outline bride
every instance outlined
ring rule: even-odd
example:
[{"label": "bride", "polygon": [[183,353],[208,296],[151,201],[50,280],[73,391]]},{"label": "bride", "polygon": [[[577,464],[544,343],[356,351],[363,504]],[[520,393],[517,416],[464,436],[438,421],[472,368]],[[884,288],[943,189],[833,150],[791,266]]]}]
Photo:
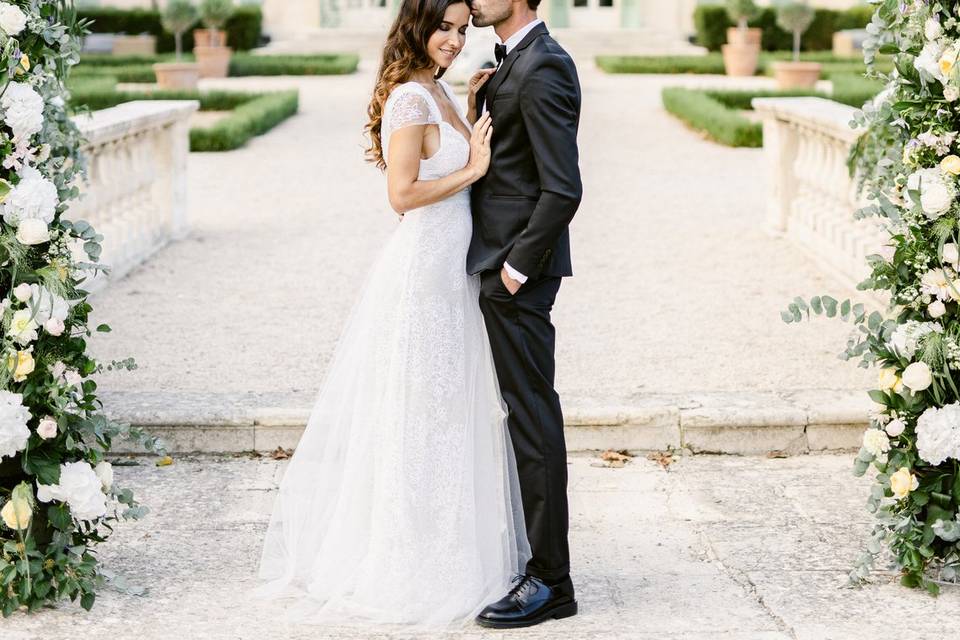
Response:
[{"label": "bride", "polygon": [[472,233],[469,189],[489,168],[492,129],[488,115],[476,117],[476,91],[490,75],[479,71],[471,83],[468,114],[464,117],[449,86],[440,78],[462,49],[471,12],[463,0],[405,0],[389,33],[369,110],[370,160],[386,171],[388,197],[402,220],[373,267],[341,338],[305,431],[282,479],[263,547],[257,596],[291,599],[298,620],[339,624],[352,621],[444,626],[471,620],[487,603],[500,597],[529,558],[513,455],[488,340],[478,303],[479,277],[466,275],[465,260]]}]

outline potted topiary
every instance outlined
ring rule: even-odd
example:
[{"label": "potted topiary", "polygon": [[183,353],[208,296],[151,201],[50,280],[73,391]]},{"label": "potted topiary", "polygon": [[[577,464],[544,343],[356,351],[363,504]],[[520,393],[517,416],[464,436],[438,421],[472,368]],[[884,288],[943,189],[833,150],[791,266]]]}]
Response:
[{"label": "potted topiary", "polygon": [[200,17],[206,28],[194,30],[194,53],[200,68],[200,77],[227,77],[232,50],[226,46],[226,33],[222,28],[233,13],[233,5],[232,0],[201,0],[200,9]]},{"label": "potted topiary", "polygon": [[801,37],[813,22],[815,15],[814,9],[802,2],[792,2],[777,8],[777,23],[779,27],[793,34],[793,60],[773,63],[774,76],[780,89],[813,88],[819,79],[821,71],[821,64],[812,62],[800,62],[800,55]]},{"label": "potted topiary", "polygon": [[199,77],[199,66],[193,62],[183,62],[182,57],[182,46],[183,34],[197,21],[197,11],[189,0],[170,0],[164,9],[162,15],[162,22],[165,29],[174,35],[176,51],[176,62],[168,63],[158,63],[153,65],[159,87],[163,89],[196,89]]},{"label": "potted topiary", "polygon": [[757,14],[757,7],[752,0],[727,0],[727,12],[729,16],[738,25],[727,30],[727,44],[722,46],[722,53],[727,74],[733,76],[753,76],[756,72],[759,58],[761,35],[761,30],[747,28],[748,20]]}]

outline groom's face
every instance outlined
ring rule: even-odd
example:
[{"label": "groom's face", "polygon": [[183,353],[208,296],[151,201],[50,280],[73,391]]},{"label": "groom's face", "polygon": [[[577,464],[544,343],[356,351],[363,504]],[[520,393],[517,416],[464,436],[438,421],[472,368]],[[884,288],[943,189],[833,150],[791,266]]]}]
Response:
[{"label": "groom's face", "polygon": [[510,18],[513,12],[513,5],[512,0],[471,0],[470,4],[473,26],[478,27],[494,26],[499,24]]}]

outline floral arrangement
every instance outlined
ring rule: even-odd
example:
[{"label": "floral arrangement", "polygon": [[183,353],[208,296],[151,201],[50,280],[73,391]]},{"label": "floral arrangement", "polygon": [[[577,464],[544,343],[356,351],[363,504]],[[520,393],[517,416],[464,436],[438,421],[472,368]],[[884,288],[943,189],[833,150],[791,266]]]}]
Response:
[{"label": "floral arrangement", "polygon": [[[924,0],[872,0],[878,7],[869,26],[865,52],[869,75],[884,79],[887,87],[858,113],[854,124],[864,130],[851,155],[851,167],[869,204],[857,213],[858,217],[876,217],[889,233],[889,242],[868,258],[871,274],[858,288],[885,292],[891,305],[885,314],[827,296],[795,300],[781,316],[790,323],[815,314],[843,317],[857,326],[841,357],[860,360],[861,367],[879,367],[878,387],[869,393],[877,406],[855,462],[855,474],[864,476],[872,467],[876,473],[867,507],[877,518],[866,552],[857,562],[850,577],[857,582],[866,579],[884,549],[888,549],[904,585],[938,593],[941,582],[955,582],[960,576],[960,319],[960,140],[957,133],[960,117],[960,8],[957,4]],[[894,68],[890,74],[877,73],[874,62],[879,54],[893,56]]]},{"label": "floral arrangement", "polygon": [[[0,0],[0,283],[0,594],[0,610],[5,618],[21,607],[33,611],[45,603],[69,597],[89,609],[107,578],[97,563],[94,546],[108,537],[111,521],[142,516],[146,509],[137,504],[131,491],[114,486],[112,466],[105,458],[116,438],[131,438],[149,450],[158,450],[159,442],[128,426],[112,423],[100,414],[93,375],[106,369],[135,367],[131,360],[100,365],[85,352],[91,306],[81,285],[85,279],[105,268],[98,264],[101,237],[86,223],[65,218],[68,201],[78,196],[77,182],[85,176],[80,133],[66,113],[64,81],[70,67],[79,61],[80,38],[86,31],[69,0]],[[96,331],[110,331],[101,324]]]}]

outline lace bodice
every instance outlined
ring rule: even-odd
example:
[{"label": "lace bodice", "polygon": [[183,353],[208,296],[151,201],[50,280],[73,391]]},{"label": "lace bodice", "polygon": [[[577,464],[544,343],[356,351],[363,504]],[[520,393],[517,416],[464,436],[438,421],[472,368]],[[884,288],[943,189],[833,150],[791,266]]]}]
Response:
[{"label": "lace bodice", "polygon": [[[427,89],[417,82],[408,82],[395,87],[386,101],[382,123],[381,136],[384,158],[388,157],[390,138],[393,132],[408,126],[433,124],[438,126],[440,131],[440,149],[428,159],[421,159],[419,176],[421,180],[442,178],[464,167],[469,159],[469,144],[464,136],[451,124],[443,119],[442,112],[434,97]],[[451,89],[448,84],[440,80],[440,84],[455,107],[458,115],[469,130],[470,128]]]}]

